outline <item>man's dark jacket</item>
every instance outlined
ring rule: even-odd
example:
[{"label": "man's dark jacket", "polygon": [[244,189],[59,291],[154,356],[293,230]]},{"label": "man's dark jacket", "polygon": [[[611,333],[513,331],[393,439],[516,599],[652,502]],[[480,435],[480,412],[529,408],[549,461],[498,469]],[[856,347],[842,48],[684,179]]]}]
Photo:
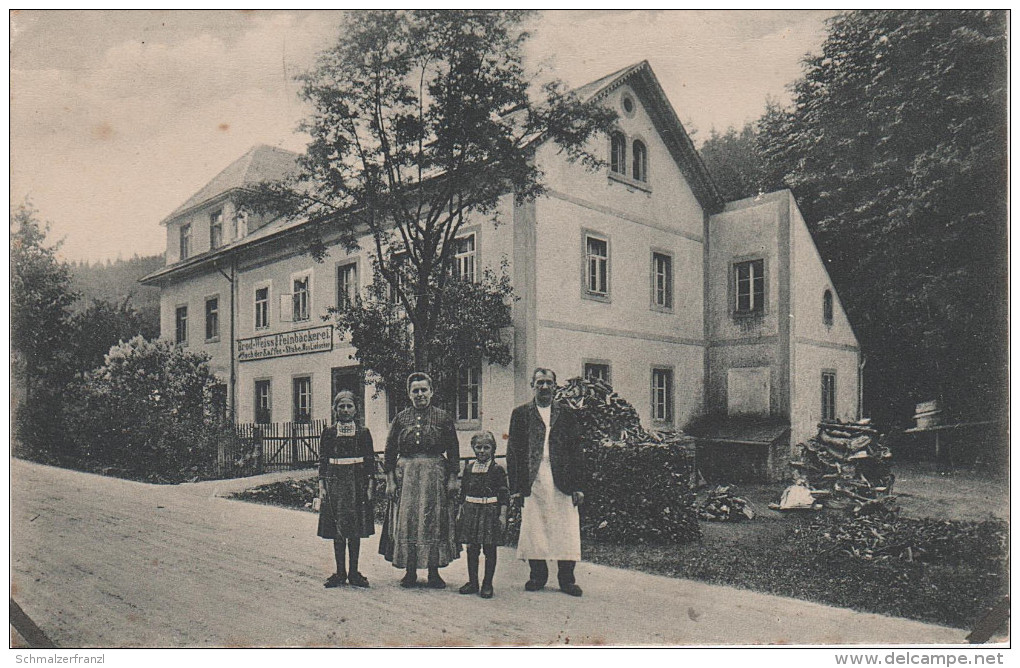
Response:
[{"label": "man's dark jacket", "polygon": [[[515,408],[511,417],[507,450],[507,467],[511,494],[520,494],[525,497],[529,496],[543,456],[545,425],[533,401]],[[551,408],[549,443],[549,458],[555,487],[561,492],[568,495],[581,490],[583,471],[583,458],[576,419],[571,410],[553,401]]]}]

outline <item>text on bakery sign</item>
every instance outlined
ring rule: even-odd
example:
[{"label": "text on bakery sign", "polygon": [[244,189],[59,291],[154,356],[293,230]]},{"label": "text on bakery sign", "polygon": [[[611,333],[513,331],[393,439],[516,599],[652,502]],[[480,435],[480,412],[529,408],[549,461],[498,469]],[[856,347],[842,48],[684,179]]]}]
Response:
[{"label": "text on bakery sign", "polygon": [[238,361],[243,362],[293,355],[333,351],[333,325],[324,326],[237,340],[237,347]]}]

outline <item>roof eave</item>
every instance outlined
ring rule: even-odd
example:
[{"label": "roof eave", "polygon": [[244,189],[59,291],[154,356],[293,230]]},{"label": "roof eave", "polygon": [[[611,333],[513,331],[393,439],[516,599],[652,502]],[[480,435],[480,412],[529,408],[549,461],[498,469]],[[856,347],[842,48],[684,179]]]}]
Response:
[{"label": "roof eave", "polygon": [[219,201],[223,201],[227,199],[236,192],[243,189],[235,186],[221,192],[191,206],[171,214],[158,223],[161,226],[167,226],[171,222],[186,215],[190,215],[196,211]]}]

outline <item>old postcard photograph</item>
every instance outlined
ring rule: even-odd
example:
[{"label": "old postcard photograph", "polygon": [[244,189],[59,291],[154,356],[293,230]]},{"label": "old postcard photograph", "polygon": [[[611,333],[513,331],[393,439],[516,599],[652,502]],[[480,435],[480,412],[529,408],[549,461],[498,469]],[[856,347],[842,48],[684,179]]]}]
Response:
[{"label": "old postcard photograph", "polygon": [[[835,663],[1002,663],[1009,650],[1009,10],[735,10],[729,11],[265,10],[15,10],[10,12],[10,650],[20,663],[73,654],[92,663],[121,648],[686,647],[696,662],[739,648],[828,648]],[[782,649],[783,662],[809,659]]]}]

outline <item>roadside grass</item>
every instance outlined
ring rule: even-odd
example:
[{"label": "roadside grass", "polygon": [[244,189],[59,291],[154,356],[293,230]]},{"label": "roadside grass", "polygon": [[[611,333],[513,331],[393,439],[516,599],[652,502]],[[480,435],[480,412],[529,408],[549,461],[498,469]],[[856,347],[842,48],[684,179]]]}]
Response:
[{"label": "roadside grass", "polygon": [[[583,556],[592,562],[817,602],[840,607],[968,629],[973,628],[989,608],[1008,591],[1008,572],[1005,556],[996,541],[977,539],[958,544],[961,553],[957,557],[925,563],[899,559],[865,560],[839,552],[821,552],[818,537],[823,528],[812,524],[811,518],[801,517],[786,523],[744,523],[740,525],[704,522],[702,541],[685,545],[612,545],[587,542]],[[945,526],[947,534],[966,534],[958,522],[950,522]],[[987,528],[995,532],[1006,529],[1000,522],[990,521]]]},{"label": "roadside grass", "polygon": [[[701,522],[703,540],[686,544],[612,544],[584,541],[582,558],[595,563],[807,600],[835,606],[967,629],[973,628],[997,600],[1008,593],[1007,524],[1001,520],[961,521],[938,517],[938,521],[918,519],[916,510],[894,522],[892,534],[904,545],[923,546],[920,558],[915,547],[907,557],[897,553],[866,558],[851,555],[852,545],[836,540],[833,528],[846,525],[841,511],[782,513],[766,509],[768,502],[777,499],[784,485],[750,485],[736,489],[737,494],[750,500],[758,516],[744,522]],[[257,487],[232,495],[238,499],[309,510],[317,488],[314,480],[290,480]],[[376,503],[378,520],[384,503]]]}]

